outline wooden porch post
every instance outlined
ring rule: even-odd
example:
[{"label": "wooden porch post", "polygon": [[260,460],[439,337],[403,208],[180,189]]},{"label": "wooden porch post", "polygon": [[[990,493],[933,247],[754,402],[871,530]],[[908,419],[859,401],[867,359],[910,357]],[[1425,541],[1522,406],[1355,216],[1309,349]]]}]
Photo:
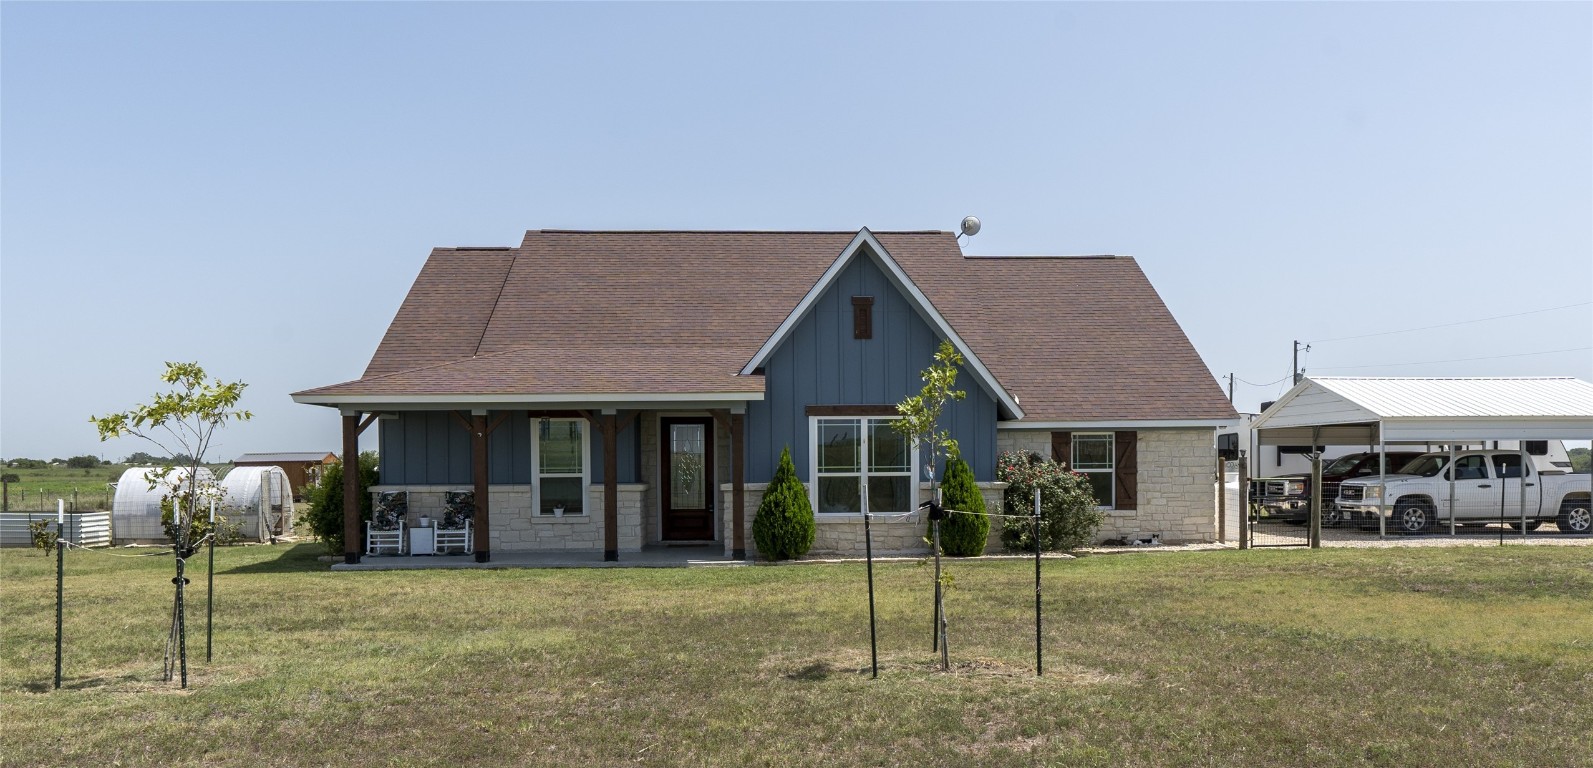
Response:
[{"label": "wooden porch post", "polygon": [[470,422],[472,442],[473,490],[475,509],[473,524],[473,548],[475,561],[479,563],[490,563],[490,509],[488,463],[488,430],[486,410],[473,411]]},{"label": "wooden porch post", "polygon": [[346,564],[359,564],[362,550],[361,529],[361,503],[358,476],[358,438],[361,430],[358,411],[342,411],[343,452],[343,501],[344,523],[344,555]]},{"label": "wooden porch post", "polygon": [[606,411],[601,414],[600,423],[603,436],[604,466],[604,560],[612,562],[619,560],[618,551],[617,447],[618,421],[617,413],[613,411]]},{"label": "wooden porch post", "polygon": [[745,531],[744,465],[745,461],[744,438],[744,414],[733,412],[730,417],[730,429],[732,461],[732,559],[737,560],[746,560]]}]

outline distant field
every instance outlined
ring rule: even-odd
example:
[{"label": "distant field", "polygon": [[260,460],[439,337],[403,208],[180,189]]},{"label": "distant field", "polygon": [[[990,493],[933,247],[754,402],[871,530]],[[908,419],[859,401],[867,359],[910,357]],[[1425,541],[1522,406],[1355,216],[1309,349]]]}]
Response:
[{"label": "distant field", "polygon": [[[65,499],[69,508],[85,510],[110,510],[115,492],[107,486],[119,480],[123,472],[131,465],[123,464],[109,464],[90,469],[74,469],[61,466],[54,466],[42,469],[0,468],[0,472],[18,475],[20,481],[9,486],[9,507],[10,511],[54,510],[57,498]],[[220,477],[230,468],[230,464],[207,465]]]},{"label": "distant field", "polygon": [[203,565],[194,576],[191,688],[184,693],[158,679],[170,597],[171,560],[76,552],[69,555],[65,688],[52,692],[54,558],[32,553],[0,552],[0,764],[7,766],[193,766],[650,765],[673,766],[1593,766],[1593,547],[1528,547],[1127,554],[1045,562],[1047,676],[1033,677],[1032,565],[1022,560],[955,562],[949,604],[953,673],[938,672],[929,645],[929,571],[910,562],[878,567],[882,675],[868,678],[867,596],[862,564],[682,569],[329,572],[315,544],[229,548],[218,552],[216,660],[203,662]]}]

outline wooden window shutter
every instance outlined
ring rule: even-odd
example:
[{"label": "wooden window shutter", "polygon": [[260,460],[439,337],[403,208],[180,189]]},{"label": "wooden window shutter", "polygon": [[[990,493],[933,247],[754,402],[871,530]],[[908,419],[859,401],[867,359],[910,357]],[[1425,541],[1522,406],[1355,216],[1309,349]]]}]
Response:
[{"label": "wooden window shutter", "polygon": [[872,308],[874,301],[873,296],[852,296],[852,302],[854,313],[854,339],[863,340],[872,339]]},{"label": "wooden window shutter", "polygon": [[1051,458],[1071,470],[1071,432],[1051,432],[1052,454]]},{"label": "wooden window shutter", "polygon": [[1137,509],[1137,431],[1120,431],[1115,433],[1115,498],[1114,508],[1123,510]]}]

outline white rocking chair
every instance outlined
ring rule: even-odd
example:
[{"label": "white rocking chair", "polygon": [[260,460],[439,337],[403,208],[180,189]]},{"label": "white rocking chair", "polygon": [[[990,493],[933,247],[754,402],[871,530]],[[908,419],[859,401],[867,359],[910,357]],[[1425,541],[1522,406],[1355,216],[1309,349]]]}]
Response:
[{"label": "white rocking chair", "polygon": [[466,520],[463,527],[451,529],[438,527],[435,531],[435,545],[437,554],[442,554],[448,549],[457,549],[466,554],[471,554],[473,550],[473,529],[471,520]]},{"label": "white rocking chair", "polygon": [[366,522],[366,546],[365,551],[367,555],[374,555],[383,554],[382,549],[392,549],[391,554],[403,555],[405,548],[405,523],[399,519],[395,528],[384,530],[376,529],[371,522]]}]

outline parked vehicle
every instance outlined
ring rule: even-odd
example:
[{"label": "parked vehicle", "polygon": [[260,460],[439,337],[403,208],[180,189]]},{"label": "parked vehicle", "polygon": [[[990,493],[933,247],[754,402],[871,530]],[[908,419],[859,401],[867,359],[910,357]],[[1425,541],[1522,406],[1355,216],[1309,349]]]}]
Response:
[{"label": "parked vehicle", "polygon": [[[1307,473],[1257,479],[1253,496],[1258,499],[1262,517],[1297,524],[1308,523],[1311,492],[1311,475]],[[1342,482],[1349,479],[1379,475],[1384,469],[1378,452],[1361,452],[1344,455],[1325,464],[1322,470],[1323,488],[1322,526],[1335,527],[1347,522],[1335,503]],[[1386,470],[1393,473],[1423,454],[1419,451],[1398,452],[1389,451]]]},{"label": "parked vehicle", "polygon": [[[1389,530],[1418,534],[1453,519],[1457,524],[1501,522],[1533,530],[1545,522],[1555,522],[1562,533],[1587,534],[1593,531],[1593,510],[1590,506],[1590,476],[1565,473],[1555,463],[1531,461],[1523,468],[1519,451],[1467,451],[1457,453],[1452,468],[1448,453],[1425,453],[1396,472],[1385,477],[1381,490],[1377,476],[1342,481],[1335,503],[1340,511],[1352,519],[1376,524],[1379,513],[1387,517]],[[1522,508],[1523,482],[1527,507]]]}]

